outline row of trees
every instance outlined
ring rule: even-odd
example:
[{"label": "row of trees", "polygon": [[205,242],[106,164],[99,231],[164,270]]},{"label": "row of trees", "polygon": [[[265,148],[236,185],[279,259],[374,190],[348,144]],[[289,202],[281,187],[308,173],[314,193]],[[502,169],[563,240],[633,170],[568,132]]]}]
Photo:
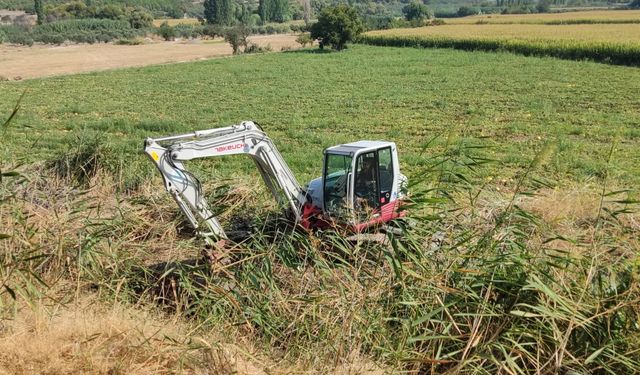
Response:
[{"label": "row of trees", "polygon": [[283,22],[287,20],[289,16],[289,0],[260,0],[259,2],[258,13],[260,17],[262,23],[271,22]]},{"label": "row of trees", "polygon": [[[232,0],[204,0],[204,18],[208,24],[224,26],[229,26],[238,23],[246,25],[253,23],[253,19],[254,10],[250,5],[234,3]],[[257,14],[260,23],[264,24],[270,22],[284,22],[290,19],[292,11],[290,0],[259,0],[259,4],[257,10]],[[310,0],[302,0],[303,18],[308,25],[311,16],[312,9]]]},{"label": "row of trees", "polygon": [[103,19],[123,21],[128,21],[132,28],[139,29],[151,27],[153,22],[153,15],[148,11],[141,7],[129,7],[118,4],[111,4],[99,6],[92,5],[88,6],[85,2],[79,1],[72,1],[65,3],[54,5],[48,5],[43,8],[42,0],[34,0],[34,6],[37,17],[37,23],[41,25],[48,22],[52,22],[77,19]]}]

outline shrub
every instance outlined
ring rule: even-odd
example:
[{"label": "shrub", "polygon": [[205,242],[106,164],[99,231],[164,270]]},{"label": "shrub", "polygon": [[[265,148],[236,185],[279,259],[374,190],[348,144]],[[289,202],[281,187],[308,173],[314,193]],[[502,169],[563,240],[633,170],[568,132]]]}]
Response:
[{"label": "shrub", "polygon": [[306,47],[307,45],[311,45],[313,42],[312,37],[311,39],[310,33],[302,33],[296,38],[296,42],[300,44],[302,47]]},{"label": "shrub", "polygon": [[363,22],[367,30],[374,30],[389,29],[394,27],[395,17],[387,15],[363,15]]},{"label": "shrub", "polygon": [[457,16],[462,17],[464,17],[474,15],[478,13],[474,8],[467,6],[462,6],[458,9],[457,14]]},{"label": "shrub", "polygon": [[34,42],[33,38],[28,30],[24,28],[12,25],[5,26],[0,26],[0,38],[5,42],[16,44],[19,44],[31,46]]},{"label": "shrub", "polygon": [[106,19],[80,19],[76,20],[71,20],[59,21],[45,24],[35,27],[33,31],[29,35],[33,40],[44,43],[60,44],[67,40],[82,43],[106,42],[119,39],[130,39],[140,35],[140,32],[130,26],[129,22],[123,20],[119,21]]},{"label": "shrub", "polygon": [[250,54],[251,53],[260,53],[271,52],[272,48],[270,44],[265,45],[267,46],[262,47],[256,44],[252,43],[245,48],[244,53]]},{"label": "shrub", "polygon": [[224,29],[221,27],[217,25],[212,25],[208,24],[203,26],[202,30],[202,34],[208,36],[212,38],[214,38],[217,36],[223,36],[224,34]]},{"label": "shrub", "polygon": [[150,28],[153,24],[153,15],[151,14],[145,9],[141,7],[136,7],[132,8],[128,8],[127,17],[131,27],[137,29]]},{"label": "shrub", "polygon": [[175,36],[183,38],[197,38],[203,35],[204,31],[204,27],[200,25],[179,24],[173,27],[175,34]]},{"label": "shrub", "polygon": [[324,45],[329,45],[333,48],[339,51],[345,48],[347,42],[351,41],[364,30],[362,22],[355,8],[345,5],[339,5],[334,7],[328,7],[323,9],[316,23],[311,26],[311,38],[316,39],[320,41],[320,49],[323,49]]},{"label": "shrub", "polygon": [[135,38],[133,39],[121,39],[117,40],[114,44],[119,45],[139,45],[143,44],[143,40],[139,38]]},{"label": "shrub", "polygon": [[173,27],[171,27],[166,21],[162,23],[158,29],[158,35],[159,35],[166,41],[174,40],[175,38],[175,31]]},{"label": "shrub", "polygon": [[432,17],[431,13],[427,6],[421,3],[415,1],[405,6],[402,10],[406,20],[411,21],[415,21],[422,22],[426,19],[428,19]]},{"label": "shrub", "polygon": [[224,36],[225,40],[230,44],[233,50],[233,54],[238,54],[242,52],[240,49],[241,47],[246,49],[248,43],[247,39],[250,34],[250,30],[246,27],[241,25],[227,29]]}]

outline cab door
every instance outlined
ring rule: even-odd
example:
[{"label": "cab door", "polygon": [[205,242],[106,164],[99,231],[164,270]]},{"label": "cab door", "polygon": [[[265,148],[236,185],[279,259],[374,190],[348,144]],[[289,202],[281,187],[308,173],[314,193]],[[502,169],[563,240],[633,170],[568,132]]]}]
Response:
[{"label": "cab door", "polygon": [[391,147],[386,147],[377,150],[371,151],[358,155],[354,165],[355,175],[353,190],[354,194],[354,208],[359,215],[360,219],[363,219],[362,214],[367,214],[371,215],[379,212],[381,207],[392,201],[393,197],[394,167],[393,153]]},{"label": "cab door", "polygon": [[378,153],[377,150],[360,154],[356,159],[355,168],[355,176],[353,189],[354,195],[354,207],[356,211],[364,211],[366,212],[375,210],[379,208],[379,174]]},{"label": "cab door", "polygon": [[391,201],[393,197],[394,171],[394,166],[393,153],[391,147],[386,147],[378,150],[378,162],[379,184],[379,200],[380,206],[383,206]]}]

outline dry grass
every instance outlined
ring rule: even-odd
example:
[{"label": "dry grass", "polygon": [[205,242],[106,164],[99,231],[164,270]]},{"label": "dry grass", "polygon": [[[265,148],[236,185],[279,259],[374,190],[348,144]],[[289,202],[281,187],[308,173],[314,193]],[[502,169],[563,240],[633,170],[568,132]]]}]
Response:
[{"label": "dry grass", "polygon": [[[278,374],[293,373],[380,374],[389,372],[355,350],[348,350],[338,359],[329,362],[320,354],[334,344],[330,341],[317,347],[317,355],[295,356],[274,348],[264,347],[253,329],[235,326],[233,321],[213,325],[185,316],[180,308],[167,313],[152,302],[154,285],[147,285],[141,301],[121,302],[131,299],[118,290],[126,280],[109,280],[110,274],[92,274],[96,269],[81,267],[77,251],[88,251],[86,240],[96,235],[110,239],[92,245],[101,255],[98,268],[106,270],[124,267],[132,260],[148,265],[170,262],[189,261],[199,257],[200,249],[183,230],[182,218],[166,193],[156,188],[160,181],[150,181],[130,195],[121,196],[116,190],[117,181],[102,172],[90,179],[88,189],[73,188],[69,181],[52,176],[33,176],[30,182],[18,188],[14,205],[0,205],[0,225],[12,238],[0,242],[0,254],[19,253],[39,249],[49,257],[37,270],[50,289],[40,288],[39,293],[19,293],[18,303],[13,303],[7,294],[0,296],[0,374],[63,374],[76,373],[109,374],[185,373],[204,374]],[[222,221],[228,225],[232,211],[241,212],[248,205],[261,205],[256,200],[263,195],[241,185],[230,189],[223,188],[218,203],[226,208],[221,214]],[[291,281],[296,289],[297,275],[288,275],[286,266],[280,276]]]},{"label": "dry grass", "polygon": [[[220,38],[214,41],[197,40],[178,42],[152,42],[140,45],[90,44],[76,44],[59,46],[35,45],[31,47],[0,45],[0,75],[12,80],[16,80],[84,72],[105,70],[118,68],[182,62],[199,60],[232,55],[232,48]],[[295,49],[299,48],[299,44],[295,42],[296,35],[279,34],[277,35],[258,35],[249,37],[249,41],[262,47],[271,46],[274,51],[279,51],[284,47]]]},{"label": "dry grass", "polygon": [[265,374],[263,364],[249,354],[250,350],[240,341],[235,344],[229,342],[232,337],[213,333],[203,336],[193,334],[193,329],[180,316],[166,317],[141,307],[135,308],[116,303],[106,304],[92,295],[85,295],[69,304],[49,307],[39,304],[34,308],[23,307],[12,320],[4,320],[0,341],[0,374],[69,374],[76,373],[109,374],[216,373]]},{"label": "dry grass", "polygon": [[[83,141],[47,164],[53,170],[34,166],[27,183],[0,185],[16,196],[0,206],[3,232],[11,236],[0,241],[1,266],[0,312],[4,329],[0,333],[0,366],[8,373],[312,373],[385,373],[393,371],[472,373],[526,373],[525,368],[544,373],[575,369],[585,372],[600,368],[616,373],[640,370],[634,333],[640,295],[629,270],[639,251],[637,214],[622,210],[627,201],[623,192],[604,195],[598,186],[536,189],[528,194],[526,180],[550,157],[552,148],[545,148],[517,178],[497,181],[498,186],[477,189],[466,183],[443,179],[442,169],[429,169],[451,200],[440,200],[436,189],[418,190],[410,212],[415,225],[385,244],[345,241],[343,233],[328,232],[312,234],[292,231],[271,220],[260,221],[263,196],[233,181],[226,187],[210,188],[224,221],[232,221],[230,211],[250,212],[259,228],[241,244],[234,245],[225,263],[206,263],[193,233],[179,230],[182,219],[157,177],[125,193],[119,192],[118,171],[106,168],[110,148]],[[425,164],[430,168],[454,161],[452,172],[460,162],[476,162],[446,154]],[[57,168],[60,159],[69,161],[67,168]],[[98,168],[86,169],[89,160]]]},{"label": "dry grass", "polygon": [[585,11],[554,13],[528,14],[513,14],[509,15],[495,14],[489,14],[466,17],[447,19],[446,24],[462,24],[493,23],[498,24],[503,23],[507,24],[512,23],[542,23],[552,21],[590,20],[603,21],[610,20],[614,22],[627,21],[635,21],[640,22],[640,10],[597,10],[595,11]]},{"label": "dry grass", "polygon": [[382,30],[369,32],[368,35],[391,37],[397,36],[408,37],[442,37],[460,39],[508,40],[545,41],[568,40],[586,42],[608,42],[640,46],[640,26],[633,24],[601,24],[579,25],[551,25],[517,24],[508,25],[502,24],[468,25],[446,25],[435,27],[425,27],[419,28]]},{"label": "dry grass", "polygon": [[153,21],[153,25],[157,27],[159,27],[162,23],[166,22],[171,26],[175,26],[179,24],[193,25],[197,25],[200,24],[197,18],[180,18],[178,19],[156,19]]}]

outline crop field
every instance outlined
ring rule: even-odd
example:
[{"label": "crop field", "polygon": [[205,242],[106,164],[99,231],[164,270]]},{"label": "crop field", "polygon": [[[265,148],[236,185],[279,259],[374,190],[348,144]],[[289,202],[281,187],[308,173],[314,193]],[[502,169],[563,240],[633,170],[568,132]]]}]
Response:
[{"label": "crop field", "polygon": [[397,29],[373,31],[364,35],[360,40],[368,44],[394,46],[446,47],[467,50],[508,51],[527,55],[548,56],[577,60],[588,59],[609,63],[635,66],[640,65],[640,27],[635,24],[583,24],[561,25],[527,24],[460,24],[408,29]]},{"label": "crop field", "polygon": [[476,39],[499,40],[552,41],[575,41],[591,43],[608,43],[625,44],[633,47],[640,48],[640,26],[631,24],[608,24],[586,25],[547,25],[525,24],[484,24],[482,25],[445,25],[434,27],[382,30],[369,32],[368,35],[391,36],[389,37],[402,36],[434,38]]},{"label": "crop field", "polygon": [[199,22],[197,18],[184,18],[168,19],[164,19],[160,18],[158,19],[154,19],[154,23],[153,21],[154,26],[159,27],[162,23],[167,22],[170,26],[174,26],[180,24],[195,25],[199,24]]},{"label": "crop field", "polygon": [[581,23],[640,23],[640,10],[600,10],[596,11],[583,11],[552,13],[528,14],[489,14],[447,19],[446,24],[482,24],[487,23],[494,24],[507,24],[530,23],[536,24]]},{"label": "crop field", "polygon": [[[635,373],[640,371],[638,262],[640,221],[636,190],[640,180],[640,68],[590,62],[528,57],[510,53],[368,46],[356,44],[339,53],[308,49],[0,83],[0,262],[0,320],[0,368],[15,374],[42,367],[50,373],[375,373]],[[410,181],[409,217],[397,223],[400,234],[387,233],[385,243],[348,242],[346,232],[328,230],[311,233],[295,230],[281,221],[250,159],[233,157],[191,162],[224,226],[250,227],[251,235],[219,253],[208,252],[188,228],[153,167],[141,151],[144,138],[223,126],[253,119],[266,130],[301,183],[321,175],[323,148],[362,139],[396,141],[403,173]],[[7,126],[2,125],[22,95],[17,114]]]}]

